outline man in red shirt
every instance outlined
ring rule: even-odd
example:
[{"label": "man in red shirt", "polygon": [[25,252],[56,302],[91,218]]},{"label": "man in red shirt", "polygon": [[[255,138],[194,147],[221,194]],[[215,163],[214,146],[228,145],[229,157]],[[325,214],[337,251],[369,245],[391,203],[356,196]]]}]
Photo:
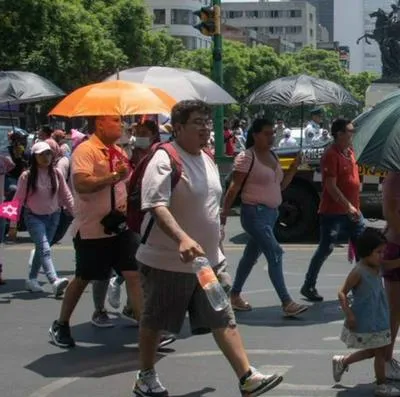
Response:
[{"label": "man in red shirt", "polygon": [[350,120],[336,119],[332,125],[332,134],[334,141],[324,154],[321,160],[321,166],[323,189],[319,210],[320,218],[320,239],[318,247],[311,260],[304,284],[300,293],[311,301],[322,301],[323,297],[319,295],[315,287],[318,275],[323,264],[332,252],[339,238],[343,236],[354,242],[365,228],[364,220],[360,211],[360,201],[359,197],[360,183],[358,168],[352,147],[352,139],[354,132],[354,127]]}]

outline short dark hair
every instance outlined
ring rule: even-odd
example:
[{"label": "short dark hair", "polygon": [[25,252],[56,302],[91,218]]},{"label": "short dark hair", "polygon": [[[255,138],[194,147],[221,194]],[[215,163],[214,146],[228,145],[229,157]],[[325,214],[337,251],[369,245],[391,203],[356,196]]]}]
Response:
[{"label": "short dark hair", "polygon": [[207,104],[200,100],[184,100],[175,104],[171,112],[171,122],[172,126],[176,125],[177,123],[181,124],[185,124],[189,120],[190,116],[193,112],[198,112],[206,115],[210,117],[212,112],[211,107]]},{"label": "short dark hair", "polygon": [[246,149],[248,149],[254,146],[254,139],[253,134],[255,134],[260,133],[265,126],[269,126],[273,127],[274,123],[270,120],[265,118],[259,118],[254,120],[251,127],[248,132],[246,142]]},{"label": "short dark hair", "polygon": [[336,139],[337,139],[339,132],[340,132],[344,133],[348,124],[351,124],[351,120],[346,119],[342,118],[339,118],[333,121],[331,128],[331,134],[335,140]]},{"label": "short dark hair", "polygon": [[46,125],[42,125],[41,130],[44,133],[48,136],[50,137],[51,136],[53,132],[53,128],[49,127],[51,126],[47,124]]},{"label": "short dark hair", "polygon": [[359,237],[356,243],[356,247],[357,255],[362,259],[367,257],[371,255],[374,250],[378,248],[378,247],[387,243],[387,239],[381,230],[374,228],[368,227]]}]

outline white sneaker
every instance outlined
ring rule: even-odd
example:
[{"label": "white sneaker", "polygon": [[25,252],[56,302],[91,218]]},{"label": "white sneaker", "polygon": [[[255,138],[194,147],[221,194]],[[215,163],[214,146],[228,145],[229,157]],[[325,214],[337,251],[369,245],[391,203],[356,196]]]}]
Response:
[{"label": "white sneaker", "polygon": [[115,308],[113,309],[117,309],[120,307],[121,301],[121,287],[116,281],[117,277],[112,277],[109,282],[108,289],[108,301],[111,307]]},{"label": "white sneaker", "polygon": [[376,385],[375,390],[375,392],[374,392],[376,396],[389,397],[399,397],[400,395],[400,390],[395,387],[395,386],[388,384],[379,384],[381,385]]},{"label": "white sneaker", "polygon": [[52,284],[53,292],[56,297],[58,297],[62,295],[69,282],[70,281],[66,278],[59,278],[57,279]]},{"label": "white sneaker", "polygon": [[44,292],[44,290],[40,285],[37,280],[38,279],[27,279],[25,283],[25,289],[31,292]]},{"label": "white sneaker", "polygon": [[345,371],[348,372],[349,369],[348,366],[343,364],[344,355],[335,355],[332,359],[332,365],[333,377],[335,382],[340,382],[342,376]]},{"label": "white sneaker", "polygon": [[385,363],[385,374],[387,379],[394,380],[400,380],[400,366],[398,362],[394,359],[392,359],[392,360]]},{"label": "white sneaker", "polygon": [[144,397],[168,397],[168,392],[166,388],[162,385],[157,374],[154,369],[144,371],[139,371],[136,376],[136,381],[133,390],[133,394],[137,396]]},{"label": "white sneaker", "polygon": [[279,385],[282,382],[283,378],[282,376],[275,374],[266,375],[261,373],[257,370],[251,366],[251,375],[245,380],[243,384],[239,383],[239,388],[242,396],[249,397],[254,397],[259,396],[272,389]]}]

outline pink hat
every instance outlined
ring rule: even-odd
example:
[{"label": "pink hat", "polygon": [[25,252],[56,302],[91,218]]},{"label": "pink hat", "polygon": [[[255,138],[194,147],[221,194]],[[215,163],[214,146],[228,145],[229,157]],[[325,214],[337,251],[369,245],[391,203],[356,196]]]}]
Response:
[{"label": "pink hat", "polygon": [[73,150],[81,143],[88,138],[87,137],[87,136],[79,131],[75,129],[71,129],[72,151]]}]

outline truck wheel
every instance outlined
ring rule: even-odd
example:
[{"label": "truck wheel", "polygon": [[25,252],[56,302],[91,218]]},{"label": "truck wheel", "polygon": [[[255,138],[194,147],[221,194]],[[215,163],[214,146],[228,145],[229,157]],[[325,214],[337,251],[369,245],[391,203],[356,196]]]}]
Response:
[{"label": "truck wheel", "polygon": [[307,239],[314,239],[318,228],[318,210],[319,200],[317,196],[305,186],[300,184],[292,183],[283,193],[283,201],[279,209],[279,218],[276,225],[275,231],[277,239],[282,242],[295,242]]}]

